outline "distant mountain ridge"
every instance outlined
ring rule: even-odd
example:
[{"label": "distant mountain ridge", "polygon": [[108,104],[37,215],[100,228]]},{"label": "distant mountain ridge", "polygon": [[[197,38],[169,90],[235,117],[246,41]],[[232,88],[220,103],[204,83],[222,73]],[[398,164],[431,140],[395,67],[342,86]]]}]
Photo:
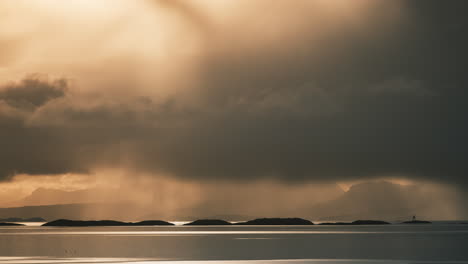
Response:
[{"label": "distant mountain ridge", "polygon": [[336,200],[331,201],[312,207],[311,212],[315,219],[330,221],[347,221],[360,218],[373,219],[377,218],[394,220],[397,218],[407,219],[414,214],[416,209],[408,202],[412,200],[411,195],[418,191],[412,186],[404,186],[388,182],[383,181],[379,182],[369,182],[353,185],[349,190]]},{"label": "distant mountain ridge", "polygon": [[6,208],[0,208],[0,218],[24,218],[40,217],[46,219],[114,219],[126,221],[134,221],[138,219],[168,219],[178,221],[184,220],[191,221],[198,219],[225,219],[229,221],[243,221],[264,216],[277,217],[292,215],[312,220],[332,222],[337,221],[352,221],[356,219],[384,219],[395,222],[409,221],[415,214],[421,219],[440,220],[451,219],[448,214],[439,214],[448,207],[442,195],[437,196],[418,186],[397,184],[383,181],[356,184],[337,198],[317,205],[312,205],[306,210],[294,210],[294,204],[291,204],[291,211],[279,212],[273,215],[259,213],[259,215],[243,214],[239,212],[232,213],[231,208],[226,208],[224,212],[220,209],[212,210],[206,210],[202,207],[179,209],[172,211],[169,218],[157,210],[157,204],[152,208],[139,207],[134,204],[117,201],[113,203],[80,203],[49,205],[29,206]]},{"label": "distant mountain ridge", "polygon": [[46,222],[46,219],[40,217],[24,218],[12,217],[8,217],[10,218],[0,218],[0,222]]},{"label": "distant mountain ridge", "polygon": [[423,191],[416,186],[410,185],[406,186],[383,181],[377,182],[367,182],[354,185],[338,199],[317,205],[310,208],[311,218],[323,221],[349,221],[355,219],[387,219],[393,221],[402,221],[410,219],[415,214],[426,218],[425,214],[432,205],[431,201]]},{"label": "distant mountain ridge", "polygon": [[105,191],[98,189],[87,189],[71,191],[67,191],[55,189],[45,188],[38,188],[29,195],[13,203],[10,207],[29,206],[41,206],[45,205],[68,204],[76,204],[97,203],[101,203],[106,201],[115,199],[110,193],[109,191]]}]

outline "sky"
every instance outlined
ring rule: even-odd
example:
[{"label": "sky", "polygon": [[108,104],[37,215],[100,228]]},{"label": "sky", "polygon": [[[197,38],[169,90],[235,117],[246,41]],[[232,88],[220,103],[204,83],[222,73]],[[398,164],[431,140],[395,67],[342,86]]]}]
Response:
[{"label": "sky", "polygon": [[[177,208],[221,207],[243,199],[238,208],[261,195],[283,201],[281,208],[272,206],[269,198],[250,207],[251,211],[282,212],[292,203],[305,210],[312,204],[333,200],[355,184],[385,180],[396,184],[424,186],[443,197],[448,192],[455,197],[439,207],[452,206],[454,218],[466,215],[468,154],[467,92],[468,78],[466,74],[468,38],[467,2],[463,0],[306,0],[286,1],[258,0],[2,0],[0,8],[0,206],[35,204],[31,199],[21,200],[38,190],[83,191],[77,200],[100,200],[90,191],[125,195],[121,200],[151,201],[167,211]],[[62,195],[56,195],[49,203],[59,203]],[[221,201],[216,205],[206,202],[211,200]]]}]

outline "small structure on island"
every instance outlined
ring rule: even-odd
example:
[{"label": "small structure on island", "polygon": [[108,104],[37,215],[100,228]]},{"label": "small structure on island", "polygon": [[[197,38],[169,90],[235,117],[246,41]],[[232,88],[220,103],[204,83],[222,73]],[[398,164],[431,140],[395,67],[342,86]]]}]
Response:
[{"label": "small structure on island", "polygon": [[417,220],[415,215],[413,216],[411,221],[406,221],[402,223],[406,224],[429,224],[432,222],[426,221]]}]

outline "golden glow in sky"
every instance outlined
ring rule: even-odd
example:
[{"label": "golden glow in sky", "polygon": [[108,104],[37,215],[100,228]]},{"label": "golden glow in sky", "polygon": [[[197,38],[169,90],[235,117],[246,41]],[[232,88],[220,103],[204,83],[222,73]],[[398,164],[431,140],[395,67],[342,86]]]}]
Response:
[{"label": "golden glow in sky", "polygon": [[[69,88],[63,97],[54,98],[30,113],[26,109],[21,129],[43,127],[55,132],[55,128],[66,135],[84,130],[84,144],[103,141],[112,143],[97,146],[103,157],[81,157],[70,163],[91,174],[70,174],[46,175],[16,175],[10,183],[0,183],[0,200],[17,192],[24,198],[38,188],[46,188],[73,191],[96,187],[98,181],[115,183],[134,200],[147,200],[163,204],[168,210],[183,205],[181,198],[201,203],[204,190],[208,190],[218,198],[228,193],[235,201],[238,189],[244,189],[246,194],[254,196],[259,189],[267,197],[270,192],[281,193],[307,208],[304,197],[319,201],[334,198],[321,191],[328,188],[340,194],[343,190],[334,185],[285,185],[274,180],[260,180],[251,185],[236,182],[196,183],[172,176],[179,172],[177,168],[166,175],[165,166],[160,171],[132,171],[132,158],[155,156],[155,164],[171,155],[179,157],[177,150],[172,153],[173,145],[185,140],[192,144],[192,134],[208,137],[218,126],[209,131],[203,126],[214,120],[221,123],[232,116],[217,119],[220,111],[230,107],[239,112],[242,118],[260,109],[258,117],[262,119],[263,109],[278,109],[306,115],[295,103],[303,103],[301,95],[282,87],[269,95],[274,77],[284,75],[289,85],[311,68],[321,68],[320,63],[341,55],[341,50],[328,47],[347,48],[336,41],[341,35],[369,36],[373,26],[384,23],[382,17],[373,18],[373,8],[384,2],[373,0],[295,0],[289,1],[251,0],[0,0],[0,83],[7,83],[35,73],[68,80]],[[311,108],[314,116],[328,110],[326,91],[313,91],[309,97],[325,97]],[[139,147],[143,140],[154,143],[154,149],[161,148],[161,153],[141,154]],[[398,4],[386,3],[386,9],[398,14]],[[182,138],[158,139],[163,132],[171,136],[180,133]],[[287,210],[289,205],[278,198],[275,206]],[[186,190],[187,197],[177,197],[177,188]],[[341,182],[344,191],[357,182]],[[166,167],[177,166],[182,163],[169,160]],[[258,207],[271,204],[266,197]],[[257,85],[267,84],[256,94]],[[214,162],[201,167],[219,166]],[[275,208],[266,208],[264,212],[273,212]],[[108,140],[116,130],[115,140]],[[198,113],[200,120],[190,118]],[[276,161],[267,161],[264,165],[271,165]],[[92,147],[83,151],[96,152]],[[222,89],[230,90],[224,96]],[[52,134],[51,138],[63,136]],[[62,113],[72,113],[70,117]]]}]

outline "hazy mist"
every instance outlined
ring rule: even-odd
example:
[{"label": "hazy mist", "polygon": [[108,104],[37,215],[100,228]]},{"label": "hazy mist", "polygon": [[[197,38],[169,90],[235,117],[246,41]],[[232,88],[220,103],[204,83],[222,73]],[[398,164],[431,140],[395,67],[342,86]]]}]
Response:
[{"label": "hazy mist", "polygon": [[[351,218],[358,216],[397,218],[417,214],[433,219],[460,219],[466,216],[467,161],[466,88],[467,44],[464,1],[450,1],[437,5],[431,0],[400,1],[370,0],[341,1],[315,0],[279,1],[255,0],[138,0],[67,1],[57,0],[5,0],[0,2],[0,176],[2,206],[13,206],[82,203],[125,203],[135,211],[126,213],[143,217],[189,218],[195,216],[265,216],[294,215],[317,218]],[[105,209],[84,209],[80,212],[88,217],[107,216]],[[376,184],[381,180],[410,182],[407,186]],[[126,218],[114,207],[108,215]]]}]

